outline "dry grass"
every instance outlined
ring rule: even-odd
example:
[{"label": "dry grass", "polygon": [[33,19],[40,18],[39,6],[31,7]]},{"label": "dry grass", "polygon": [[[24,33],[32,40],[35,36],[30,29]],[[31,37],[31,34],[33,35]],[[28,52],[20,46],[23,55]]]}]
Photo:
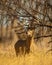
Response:
[{"label": "dry grass", "polygon": [[17,37],[13,37],[16,39],[13,40],[12,44],[4,46],[1,46],[1,43],[0,46],[0,65],[52,65],[52,53],[51,55],[52,52],[47,53],[46,55],[45,50],[44,48],[44,50],[39,47],[38,47],[34,44],[33,46],[33,41],[32,39],[31,49],[30,53],[24,56],[22,55],[18,55],[20,56],[16,57],[14,47],[14,41],[15,43],[17,39],[16,38]]},{"label": "dry grass", "polygon": [[1,56],[0,59],[0,65],[52,65],[52,57],[50,53],[49,53],[46,55],[45,56],[43,52],[36,52],[38,53],[33,54],[35,53],[31,53],[25,56],[25,58],[22,54],[22,56],[19,55],[18,57],[12,56],[14,57]]}]

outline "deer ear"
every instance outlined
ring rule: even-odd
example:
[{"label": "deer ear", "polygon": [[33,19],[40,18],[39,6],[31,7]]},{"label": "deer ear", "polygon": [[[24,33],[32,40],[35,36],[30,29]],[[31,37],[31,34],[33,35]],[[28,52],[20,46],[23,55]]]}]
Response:
[{"label": "deer ear", "polygon": [[30,29],[28,32],[29,37],[30,36],[32,36],[32,31]]}]

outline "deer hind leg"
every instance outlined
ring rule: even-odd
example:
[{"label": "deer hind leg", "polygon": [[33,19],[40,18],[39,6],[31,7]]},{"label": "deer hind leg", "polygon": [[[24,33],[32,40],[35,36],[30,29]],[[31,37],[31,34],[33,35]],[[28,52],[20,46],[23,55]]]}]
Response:
[{"label": "deer hind leg", "polygon": [[19,48],[19,44],[17,42],[14,47],[15,47],[16,56],[20,55],[19,54],[19,50],[20,52]]},{"label": "deer hind leg", "polygon": [[16,54],[17,57],[19,54],[19,47],[17,48],[15,48]]},{"label": "deer hind leg", "polygon": [[25,54],[29,54],[30,50],[30,47],[28,43],[26,43],[25,46]]},{"label": "deer hind leg", "polygon": [[26,53],[29,54],[30,52],[30,48],[28,47],[26,47]]},{"label": "deer hind leg", "polygon": [[25,55],[25,47],[23,45],[22,50],[22,55]]}]

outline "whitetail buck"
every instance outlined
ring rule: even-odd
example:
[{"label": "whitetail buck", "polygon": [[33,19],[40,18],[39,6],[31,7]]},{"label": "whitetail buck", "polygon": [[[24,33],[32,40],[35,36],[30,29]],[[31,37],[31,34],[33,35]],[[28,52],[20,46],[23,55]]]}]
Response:
[{"label": "whitetail buck", "polygon": [[[22,52],[22,54],[26,54],[27,52],[27,55],[30,51],[31,42],[32,38],[32,34],[29,34],[30,31],[27,32],[29,33],[23,32],[25,33],[19,33],[21,34],[17,33],[17,35],[19,38],[19,39],[16,43],[14,47],[15,47],[16,55],[18,56],[19,53]],[[15,30],[15,32],[16,32],[16,31]],[[20,50],[21,50],[21,51],[20,52]]]},{"label": "whitetail buck", "polygon": [[31,42],[32,38],[32,32],[33,34],[32,30],[27,30],[22,23],[21,23],[17,21],[16,24],[18,25],[14,25],[14,30],[17,35],[17,36],[19,39],[15,44],[14,48],[15,48],[16,53],[17,57],[20,52],[23,54],[29,53],[30,51]]},{"label": "whitetail buck", "polygon": [[[21,39],[16,42],[15,47],[16,54],[17,56],[20,52],[20,47],[21,49],[22,55],[23,53],[25,54],[30,52],[31,39],[33,38],[30,36],[28,36],[26,40],[23,40]],[[26,53],[24,53],[24,52],[25,52]]]}]

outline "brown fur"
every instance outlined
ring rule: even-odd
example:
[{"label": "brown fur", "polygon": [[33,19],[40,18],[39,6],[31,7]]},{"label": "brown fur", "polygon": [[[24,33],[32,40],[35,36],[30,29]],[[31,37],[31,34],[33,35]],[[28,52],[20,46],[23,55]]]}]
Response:
[{"label": "brown fur", "polygon": [[[30,48],[31,42],[32,37],[30,36],[28,36],[26,40],[18,40],[15,45],[16,56],[17,54],[17,57],[20,51],[20,47],[21,47],[22,55],[24,52],[25,51],[25,54],[30,52]],[[24,49],[25,47],[25,50]]]}]

